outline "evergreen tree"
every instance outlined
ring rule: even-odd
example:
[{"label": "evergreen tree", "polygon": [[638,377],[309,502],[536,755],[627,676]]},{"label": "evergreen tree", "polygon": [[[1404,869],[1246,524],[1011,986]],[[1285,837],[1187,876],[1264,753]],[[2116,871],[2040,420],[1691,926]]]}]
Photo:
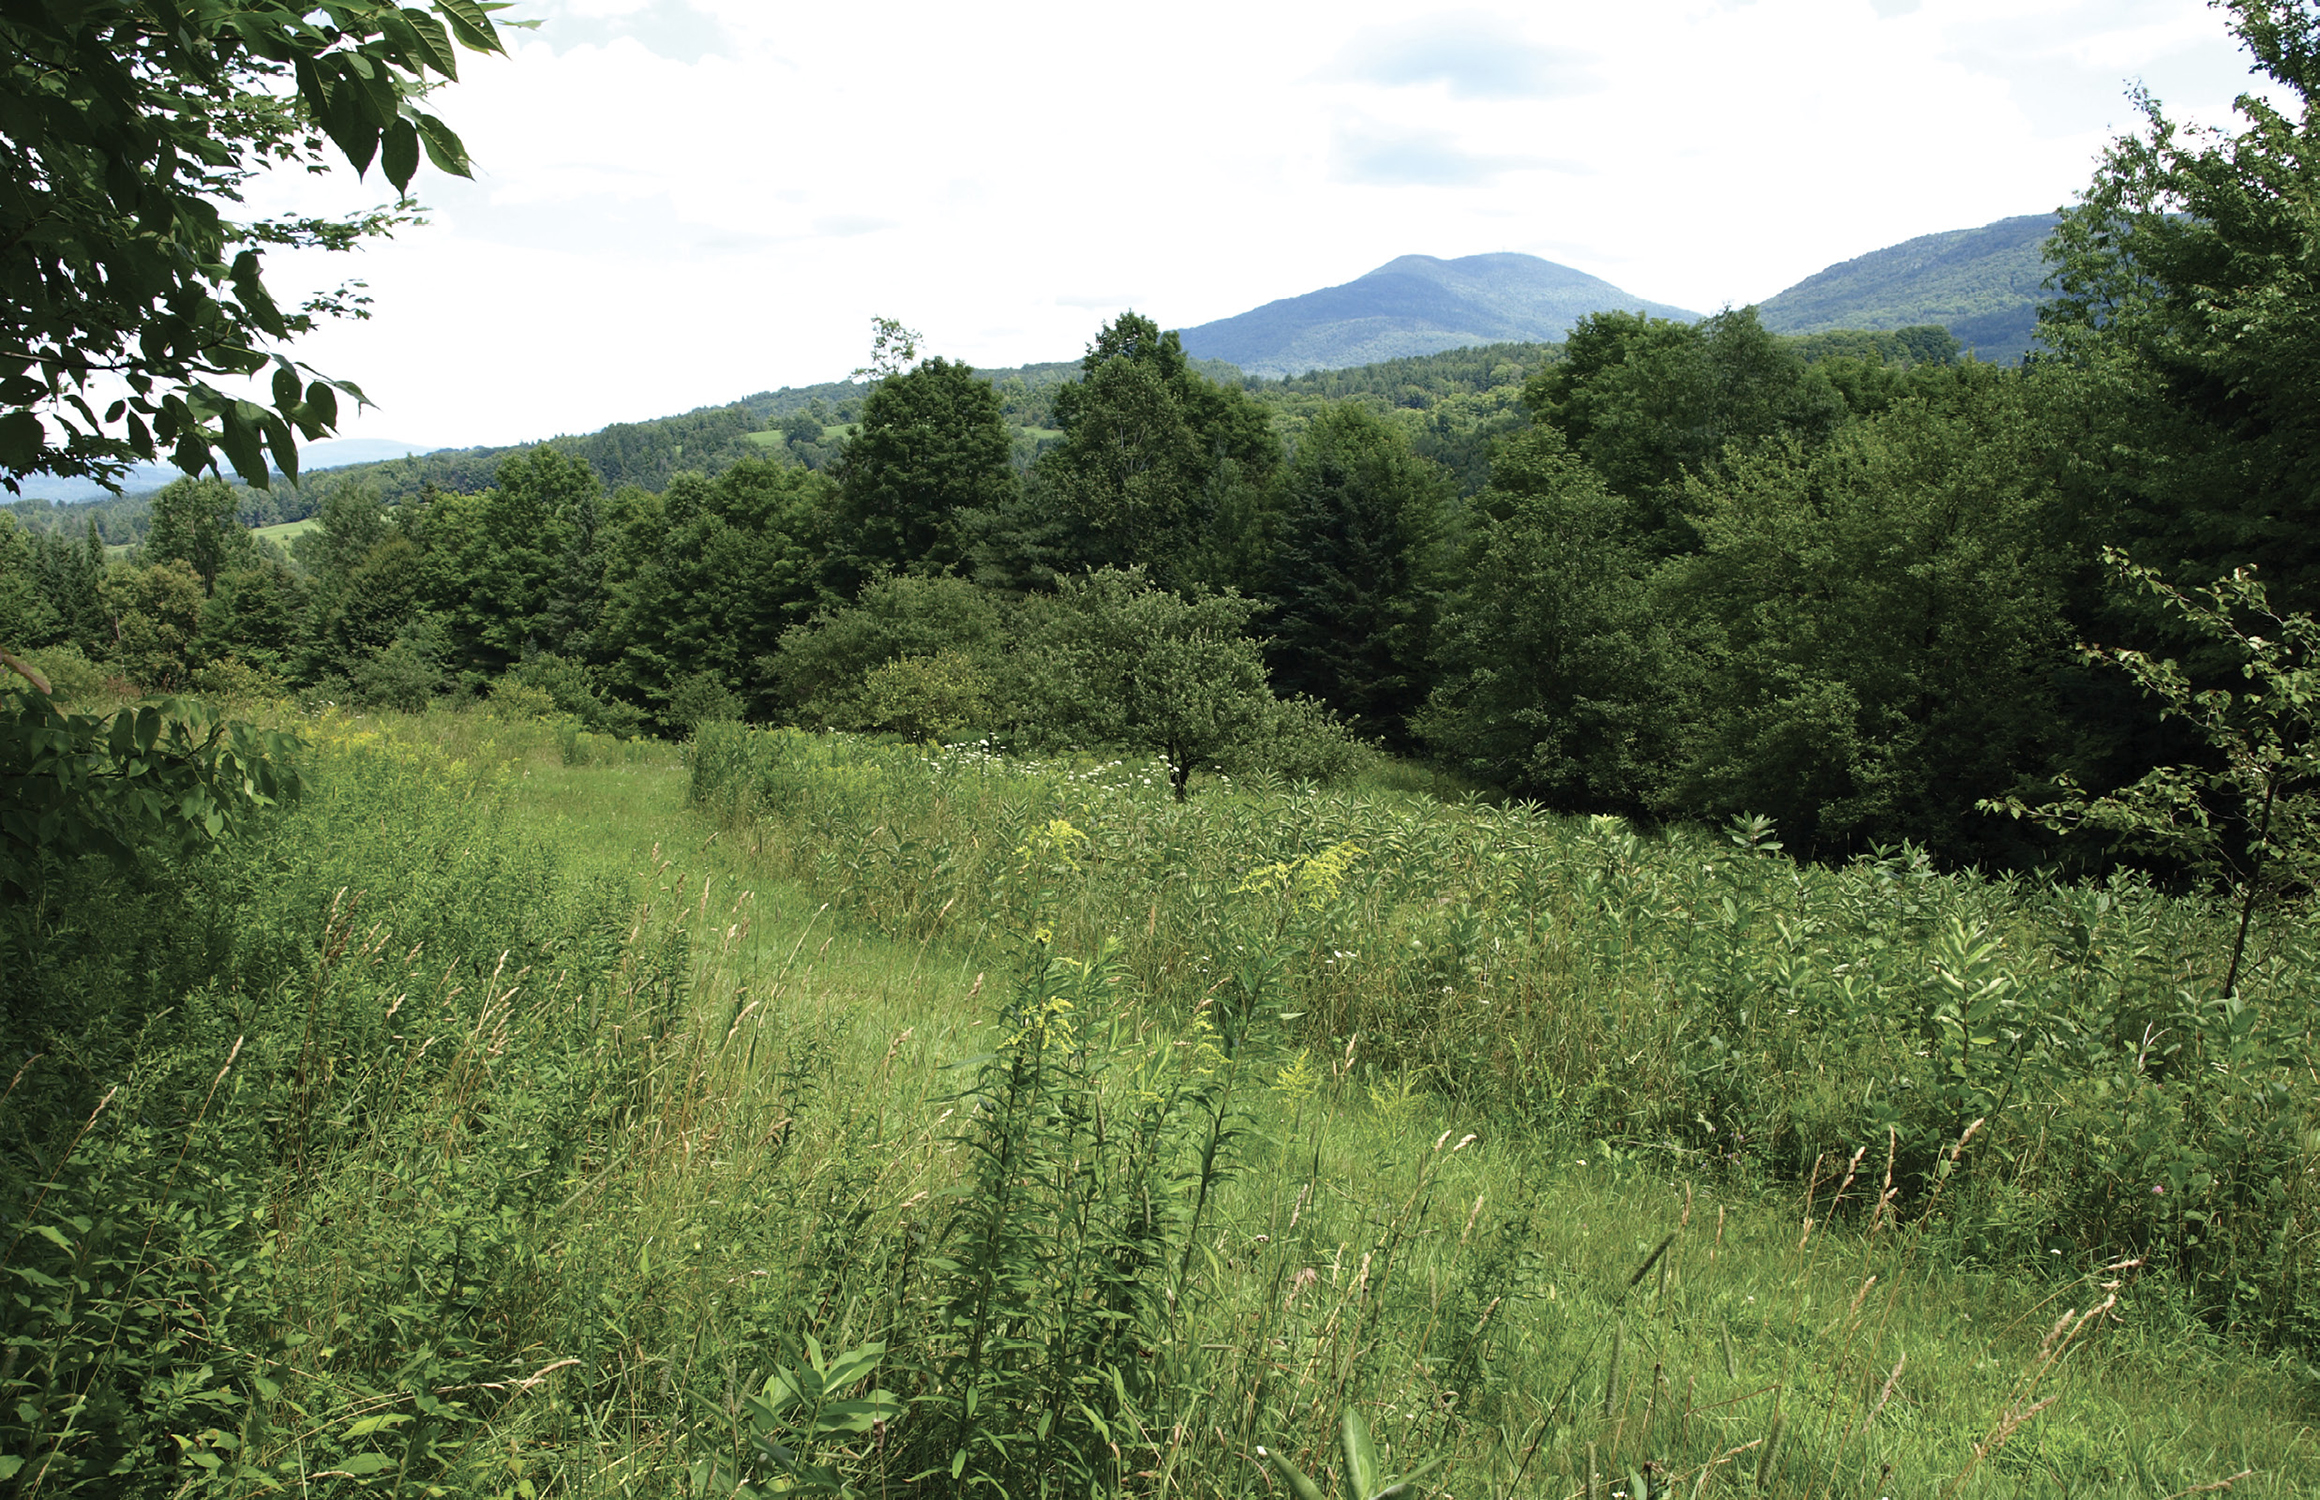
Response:
[{"label": "evergreen tree", "polygon": [[[989,520],[978,551],[983,577],[1010,587],[1046,586],[1058,577],[1103,567],[1147,566],[1156,580],[1172,588],[1206,580],[1199,560],[1220,550],[1212,529],[1220,514],[1246,524],[1259,508],[1227,501],[1244,487],[1264,491],[1280,464],[1280,449],[1266,413],[1242,392],[1214,384],[1192,369],[1175,332],[1162,333],[1153,321],[1128,312],[1103,328],[1081,362],[1082,378],[1056,390],[1053,418],[1065,437],[1034,464],[1020,505]],[[1234,555],[1228,538],[1221,555]]]},{"label": "evergreen tree", "polygon": [[1011,459],[1012,437],[995,390],[970,367],[937,357],[879,381],[866,398],[861,421],[833,472],[839,487],[830,554],[831,588],[842,597],[852,597],[864,579],[880,571],[950,573],[966,561],[970,517],[998,511],[1016,496],[1017,482]]},{"label": "evergreen tree", "polygon": [[1312,695],[1347,717],[1361,734],[1407,744],[1407,721],[1424,700],[1444,572],[1441,553],[1452,483],[1439,467],[1415,454],[1405,431],[1348,401],[1333,405],[1309,426],[1284,474],[1283,511],[1271,591],[1274,680],[1280,691]]}]

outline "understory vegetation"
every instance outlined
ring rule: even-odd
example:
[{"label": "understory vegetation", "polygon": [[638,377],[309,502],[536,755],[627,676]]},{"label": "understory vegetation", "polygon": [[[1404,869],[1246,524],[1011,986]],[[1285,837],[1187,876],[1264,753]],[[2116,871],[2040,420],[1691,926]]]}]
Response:
[{"label": "understory vegetation", "polygon": [[2089,890],[1943,875],[1909,852],[1823,870],[1785,860],[1757,827],[1678,837],[1435,796],[1376,776],[1339,792],[1244,775],[1179,804],[1158,762],[1023,758],[715,725],[687,750],[443,711],[300,722],[303,796],[235,841],[128,881],[92,857],[8,919],[10,1026],[36,1042],[5,1097],[8,1237],[0,1459],[13,1494],[1274,1494],[1283,1483],[1260,1448],[1334,1484],[1345,1412],[1373,1432],[1386,1472],[1444,1459],[1431,1481],[1454,1494],[2171,1494],[2253,1469],[2238,1493],[2295,1494],[2308,1464],[2309,1086],[2298,1081],[2309,962],[2293,929],[2263,929],[2237,1004],[2215,995],[2229,916],[2124,878]]}]

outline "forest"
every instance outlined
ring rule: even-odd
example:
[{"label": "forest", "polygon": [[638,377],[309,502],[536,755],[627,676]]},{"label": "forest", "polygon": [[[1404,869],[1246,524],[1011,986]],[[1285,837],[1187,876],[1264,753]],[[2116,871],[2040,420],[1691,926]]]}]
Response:
[{"label": "forest", "polygon": [[252,489],[192,478],[151,496],[132,551],[109,555],[101,529],[0,524],[0,626],[54,677],[117,677],[148,692],[247,693],[407,709],[530,686],[598,733],[682,735],[705,717],[1051,745],[1101,731],[1061,721],[1046,649],[1059,602],[1116,573],[1173,596],[1249,649],[1299,724],[1218,753],[1298,768],[1350,762],[1314,737],[1421,758],[1499,796],[1655,820],[1769,817],[1797,855],[1833,860],[1904,842],[1989,870],[2102,860],[2116,851],[1985,811],[1988,801],[2048,802],[2061,785],[2121,787],[2198,749],[2128,677],[2079,649],[2100,640],[2183,655],[2187,625],[2099,558],[2112,547],[2193,588],[2250,568],[2281,610],[2310,607],[2300,528],[2250,516],[2294,498],[2285,474],[2268,500],[2217,485],[2175,485],[2162,507],[2138,493],[2157,441],[2172,472],[2226,473],[2280,443],[2218,420],[2188,421],[2179,390],[2127,374],[2138,327],[2102,314],[2095,278],[2114,273],[2061,240],[2065,271],[2089,289],[2049,308],[2049,338],[2073,352],[2014,368],[1962,361],[1940,330],[1776,338],[1745,308],[1689,325],[1618,313],[1588,318],[1562,346],[1499,346],[1274,382],[1215,381],[1148,320],[1128,312],[1102,327],[1070,380],[992,382],[942,357],[914,360],[717,468],[610,485],[757,420],[734,408],[497,457],[484,484],[384,494],[379,475],[451,460],[429,457],[308,482],[313,524],[280,550],[251,535]]}]

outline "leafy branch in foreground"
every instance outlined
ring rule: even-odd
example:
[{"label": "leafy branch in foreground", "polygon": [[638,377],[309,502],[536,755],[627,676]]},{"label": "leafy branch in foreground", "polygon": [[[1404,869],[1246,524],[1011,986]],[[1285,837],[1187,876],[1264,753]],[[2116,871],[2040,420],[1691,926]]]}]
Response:
[{"label": "leafy branch in foreground", "polygon": [[2186,721],[2216,754],[2207,763],[2162,765],[2125,788],[2097,797],[2063,775],[2058,798],[2031,808],[2016,798],[1983,801],[1982,809],[2031,818],[2057,833],[2086,829],[2113,835],[2127,849],[2172,858],[2233,891],[2238,907],[2237,928],[2223,987],[2226,997],[2236,993],[2252,916],[2264,891],[2285,897],[2310,893],[2320,872],[2320,742],[2313,733],[2320,706],[2320,624],[2307,614],[2277,614],[2250,566],[2204,589],[2189,592],[2171,585],[2115,548],[2104,548],[2103,560],[2119,579],[2153,596],[2193,632],[2234,655],[2248,689],[2196,688],[2180,663],[2134,650],[2085,645],[2082,659],[2117,666],[2162,705],[2162,717]]},{"label": "leafy branch in foreground", "polygon": [[298,779],[288,760],[297,743],[293,736],[223,719],[203,703],[171,699],[124,709],[108,717],[67,713],[39,691],[0,695],[0,895],[27,897],[40,886],[47,863],[94,853],[125,861],[156,842],[181,851],[206,845],[229,835],[249,817],[294,793]]},{"label": "leafy branch in foreground", "polygon": [[[211,466],[219,448],[251,485],[267,485],[267,459],[297,477],[296,433],[313,440],[336,427],[339,395],[364,399],[352,384],[326,379],[267,348],[311,327],[316,315],[362,314],[347,288],[286,312],[263,283],[261,256],[267,246],[342,248],[411,220],[410,200],[346,219],[289,218],[240,223],[223,216],[249,181],[275,166],[322,170],[336,156],[362,174],[376,159],[399,196],[408,193],[422,155],[446,173],[471,173],[460,138],[419,104],[435,83],[456,78],[458,52],[504,50],[484,0],[438,0],[425,8],[375,0],[342,0],[322,9],[266,0],[82,0],[0,10],[0,258],[0,485],[41,473],[116,481],[131,462],[167,456],[190,474]],[[253,378],[272,364],[271,407],[216,390],[209,377]]]}]

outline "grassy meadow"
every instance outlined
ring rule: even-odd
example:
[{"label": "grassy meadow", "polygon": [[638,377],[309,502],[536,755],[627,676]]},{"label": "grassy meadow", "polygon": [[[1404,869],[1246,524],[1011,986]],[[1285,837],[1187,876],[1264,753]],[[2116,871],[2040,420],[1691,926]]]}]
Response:
[{"label": "grassy meadow", "polygon": [[305,720],[307,794],[258,835],[166,880],[90,882],[8,922],[54,961],[8,982],[11,1018],[48,1017],[0,1107],[11,1158],[0,1486],[13,1494],[1288,1495],[1262,1447],[1335,1488],[1341,1414],[1359,1412],[1392,1472],[1443,1459],[1425,1485],[1456,1496],[2180,1496],[2301,1494],[2313,1468],[2312,955],[2299,928],[2266,924],[2242,998],[2213,993],[2231,928],[2220,912],[2125,881],[2075,889],[1941,874],[1906,849],[1835,871],[1790,863],[1763,826],[1660,834],[1439,794],[1405,771],[1349,789],[1206,780],[1179,806],[1158,769],[712,726],[683,748],[445,711]]}]

